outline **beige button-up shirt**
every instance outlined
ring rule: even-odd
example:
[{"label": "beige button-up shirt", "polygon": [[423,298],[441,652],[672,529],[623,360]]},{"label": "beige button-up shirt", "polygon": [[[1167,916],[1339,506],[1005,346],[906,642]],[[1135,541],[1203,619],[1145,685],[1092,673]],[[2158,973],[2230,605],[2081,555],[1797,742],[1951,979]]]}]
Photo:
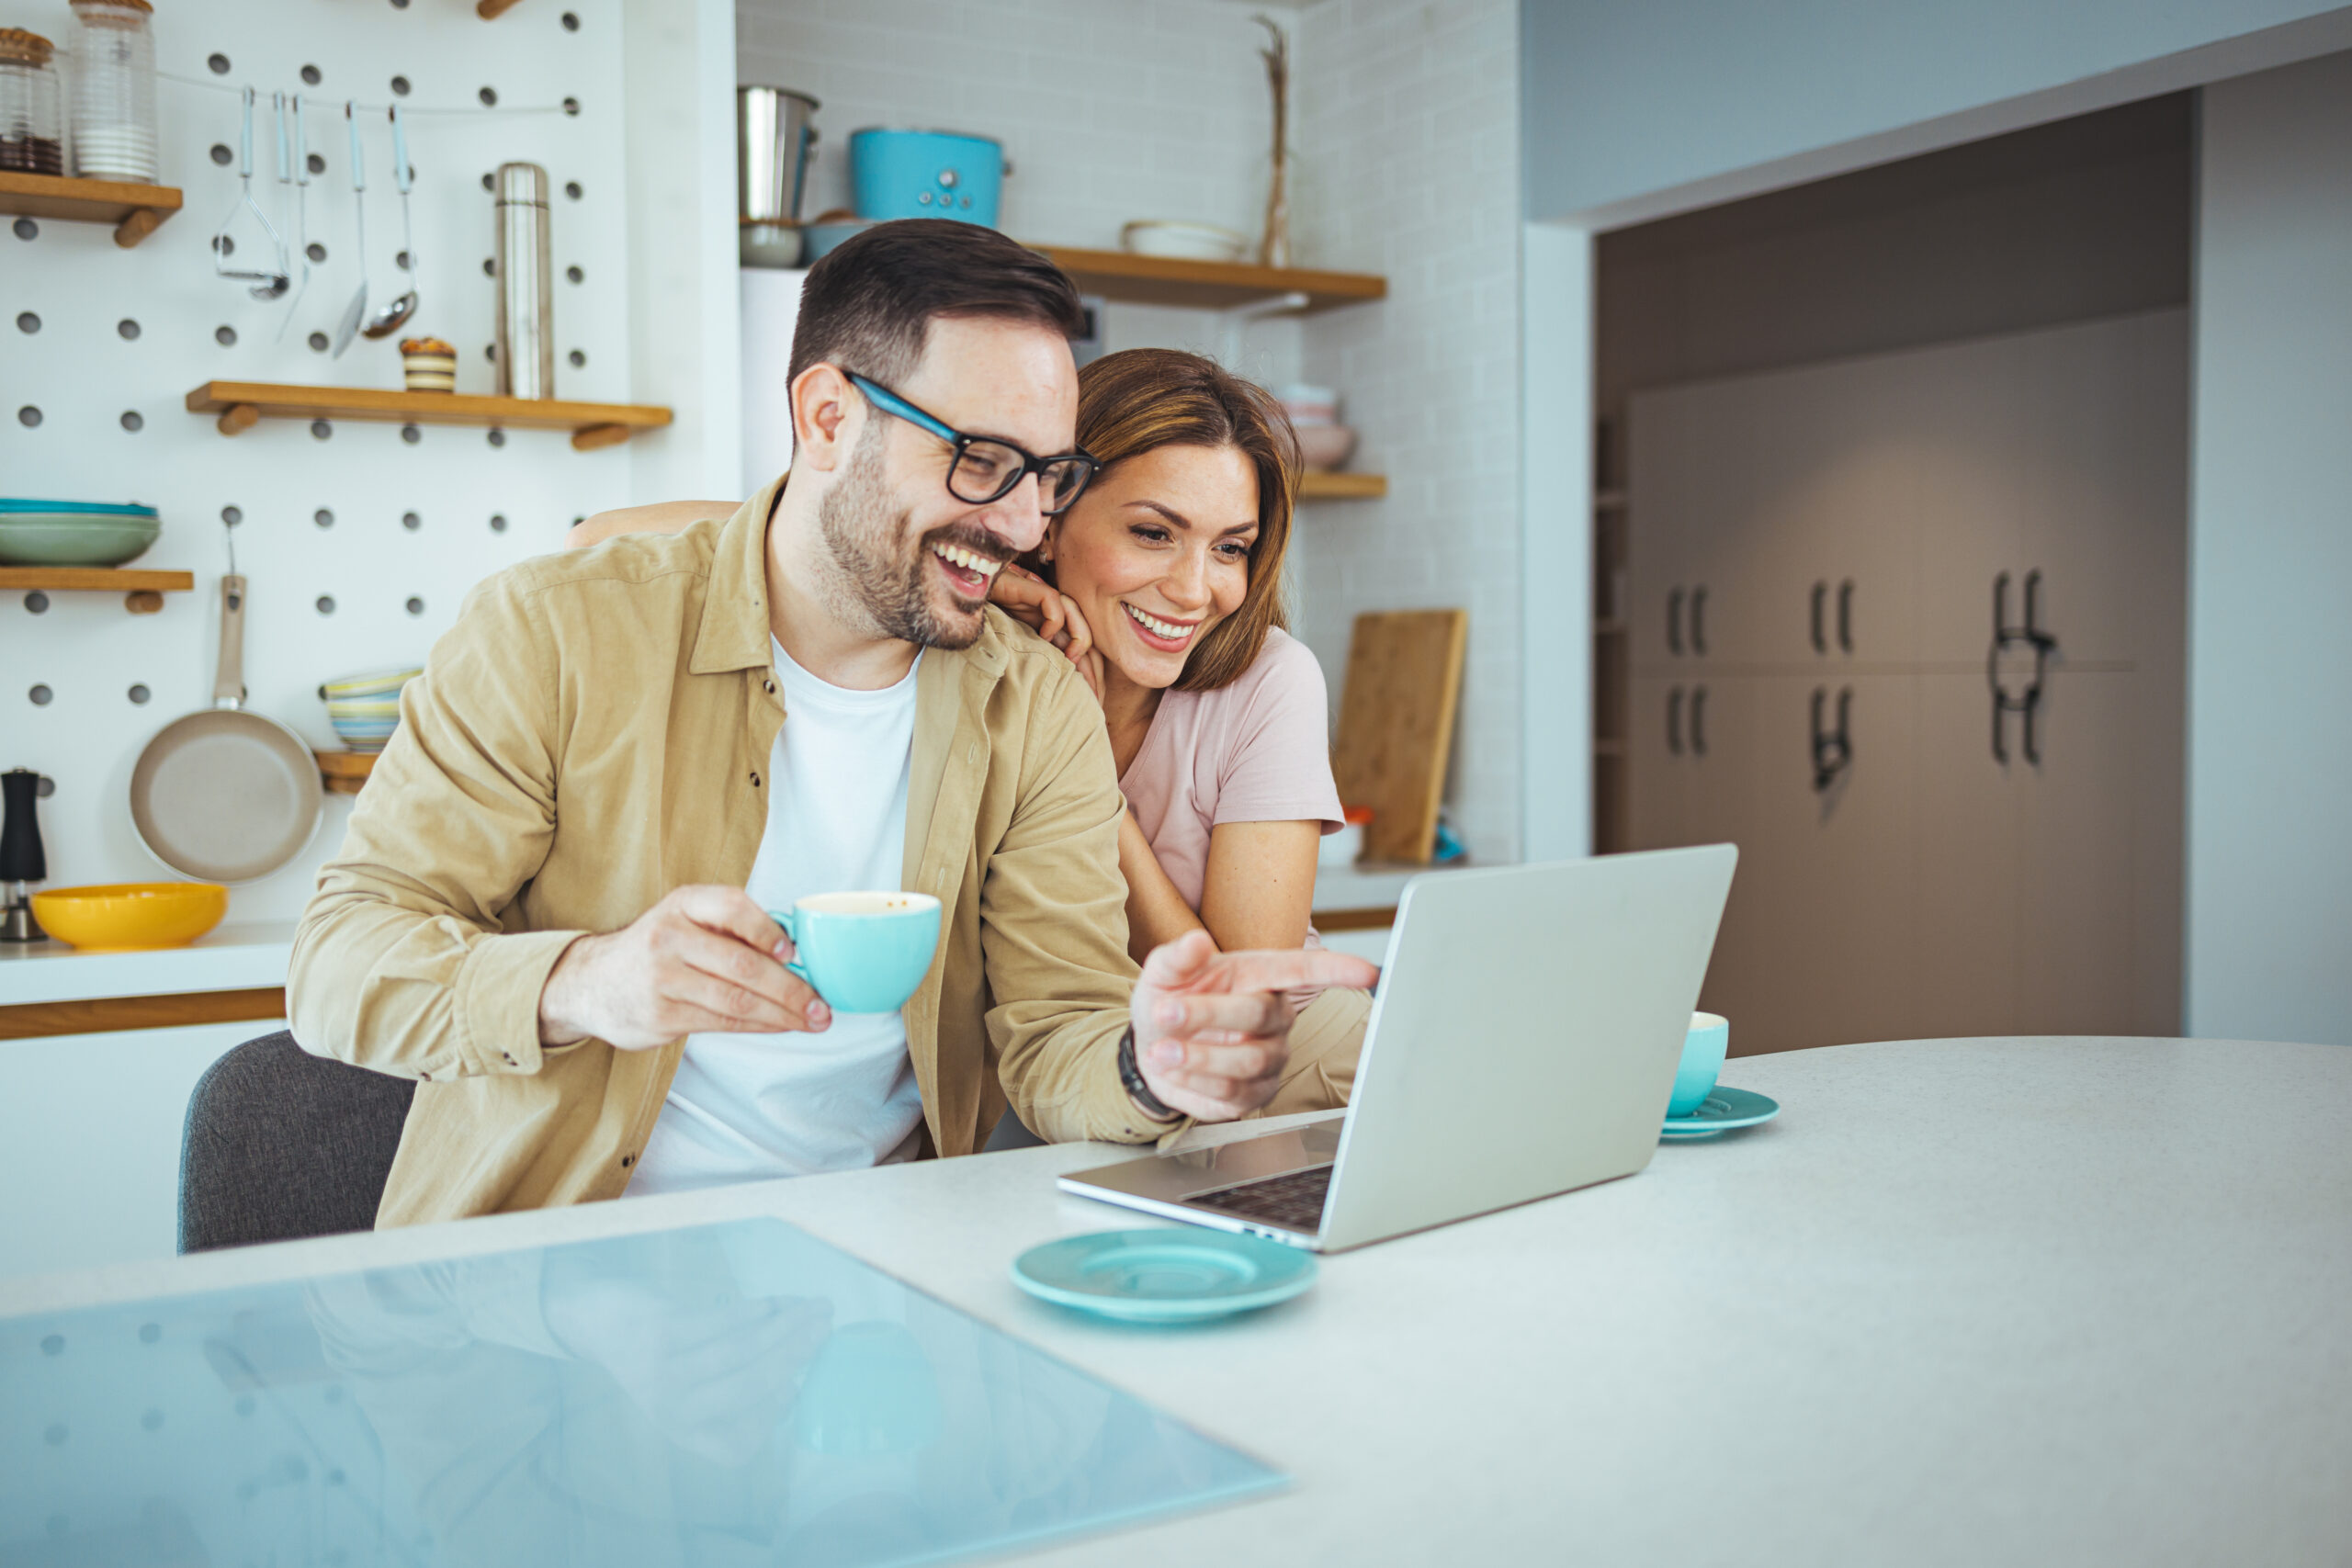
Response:
[{"label": "beige button-up shirt", "polygon": [[[764,536],[777,486],[725,520],[527,561],[482,583],[401,697],[401,723],[357,801],[342,850],[324,868],[295,941],[288,996],[294,1034],[309,1050],[420,1081],[378,1217],[382,1226],[617,1197],[662,1107],[684,1043],[625,1052],[595,1040],[543,1049],[537,1011],[544,979],[571,940],[627,924],[677,886],[746,883],[764,827],[771,746],[787,718],[771,662]],[[1122,1090],[1114,1060],[1133,982],[1116,842],[1122,805],[1102,714],[1063,656],[990,608],[980,637],[967,650],[932,649],[920,667],[904,853],[905,887],[939,896],[944,914],[938,955],[903,1015],[931,1146],[944,1156],[974,1152],[1009,1103],[1045,1138],[1144,1142],[1163,1134]]]}]

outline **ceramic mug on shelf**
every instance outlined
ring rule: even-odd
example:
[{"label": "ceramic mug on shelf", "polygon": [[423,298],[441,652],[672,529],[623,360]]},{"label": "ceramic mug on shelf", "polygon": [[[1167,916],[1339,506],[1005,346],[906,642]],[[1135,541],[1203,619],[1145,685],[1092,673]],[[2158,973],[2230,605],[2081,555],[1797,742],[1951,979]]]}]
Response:
[{"label": "ceramic mug on shelf", "polygon": [[910,892],[860,891],[813,895],[797,900],[789,911],[768,911],[795,943],[796,958],[787,967],[810,984],[831,1009],[841,1013],[879,1013],[898,1010],[919,987],[931,965],[937,945],[942,916],[940,900],[931,895]]}]

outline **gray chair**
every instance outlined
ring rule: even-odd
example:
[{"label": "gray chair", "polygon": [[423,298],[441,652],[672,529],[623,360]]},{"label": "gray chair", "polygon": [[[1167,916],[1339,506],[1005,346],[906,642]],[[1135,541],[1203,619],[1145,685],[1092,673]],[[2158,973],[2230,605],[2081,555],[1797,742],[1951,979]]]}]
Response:
[{"label": "gray chair", "polygon": [[185,1123],[180,1179],[178,1250],[183,1253],[371,1229],[414,1090],[413,1082],[308,1054],[284,1031],[239,1044],[207,1069],[191,1096]]}]

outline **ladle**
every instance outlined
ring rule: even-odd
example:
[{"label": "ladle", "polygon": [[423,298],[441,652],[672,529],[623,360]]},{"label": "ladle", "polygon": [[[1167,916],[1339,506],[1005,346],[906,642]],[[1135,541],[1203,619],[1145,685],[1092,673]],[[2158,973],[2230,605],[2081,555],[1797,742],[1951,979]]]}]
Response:
[{"label": "ladle", "polygon": [[403,224],[403,249],[401,256],[411,281],[407,289],[378,311],[364,329],[364,335],[374,340],[391,334],[413,314],[420,300],[414,282],[418,266],[410,218],[410,195],[413,184],[413,170],[409,159],[401,107],[395,103],[389,110],[394,142],[394,177],[401,195]]},{"label": "ladle", "polygon": [[364,200],[365,183],[361,144],[353,101],[345,102],[357,237],[357,258],[362,278],[335,331],[332,349],[333,357],[340,357],[356,334],[365,316],[368,289],[365,247]]}]

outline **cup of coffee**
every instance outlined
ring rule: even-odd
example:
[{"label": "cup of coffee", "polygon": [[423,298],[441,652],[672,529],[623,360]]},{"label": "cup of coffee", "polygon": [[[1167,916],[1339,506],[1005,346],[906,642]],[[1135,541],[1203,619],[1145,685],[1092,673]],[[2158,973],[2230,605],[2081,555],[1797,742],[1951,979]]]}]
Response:
[{"label": "cup of coffee", "polygon": [[1668,1109],[1668,1118],[1684,1118],[1696,1112],[1714,1087],[1726,1055],[1728,1041],[1728,1021],[1723,1016],[1695,1011],[1691,1016]]},{"label": "cup of coffee", "polygon": [[942,915],[939,898],[912,891],[822,893],[801,898],[787,911],[768,911],[796,944],[796,959],[786,966],[809,983],[834,1011],[843,1013],[879,1013],[898,1010],[917,989],[930,967],[938,943]]}]

